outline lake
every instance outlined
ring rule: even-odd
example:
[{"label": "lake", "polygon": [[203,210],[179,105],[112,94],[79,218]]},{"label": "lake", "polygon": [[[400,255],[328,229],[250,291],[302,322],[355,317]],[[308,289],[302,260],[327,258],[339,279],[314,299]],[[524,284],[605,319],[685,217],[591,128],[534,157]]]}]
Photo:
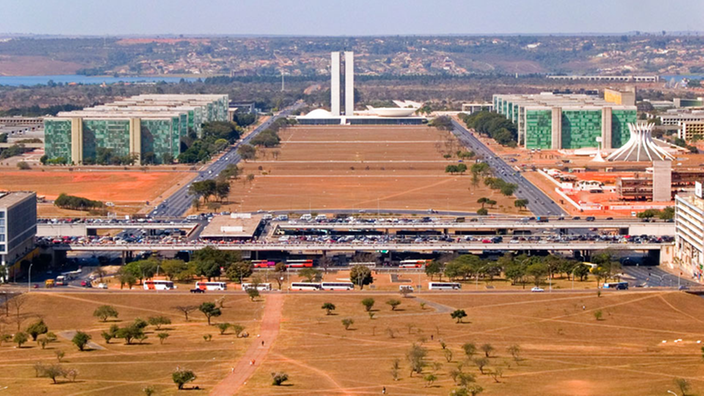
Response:
[{"label": "lake", "polygon": [[[139,83],[151,83],[163,81],[169,83],[178,83],[182,78],[178,77],[147,76],[145,77],[121,77],[99,76],[69,75],[46,75],[42,76],[0,76],[0,85],[13,86],[23,86],[46,85],[50,80],[56,83],[62,83],[66,84],[70,83],[87,84],[103,84],[101,83],[111,84],[120,82]],[[185,81],[196,81],[198,78],[183,78]]]}]

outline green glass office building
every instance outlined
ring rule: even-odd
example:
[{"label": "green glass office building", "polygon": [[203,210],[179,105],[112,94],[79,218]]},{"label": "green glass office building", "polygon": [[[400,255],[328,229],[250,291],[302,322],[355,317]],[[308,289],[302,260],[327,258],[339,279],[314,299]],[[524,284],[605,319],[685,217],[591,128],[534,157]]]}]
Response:
[{"label": "green glass office building", "polygon": [[181,138],[192,132],[201,137],[203,123],[215,121],[227,121],[229,101],[227,95],[140,95],[111,103],[71,112],[62,112],[55,116],[44,119],[45,133],[45,152],[48,159],[71,164],[79,164],[93,162],[101,149],[109,149],[113,156],[135,155],[139,158],[149,158],[151,162],[158,164],[166,162],[180,154]]},{"label": "green glass office building", "polygon": [[528,149],[576,149],[601,146],[605,149],[617,148],[626,143],[629,138],[628,123],[635,123],[637,119],[636,106],[620,105],[608,102],[598,97],[578,94],[561,94],[544,93],[536,95],[494,95],[493,100],[494,109],[518,125],[519,144]]}]

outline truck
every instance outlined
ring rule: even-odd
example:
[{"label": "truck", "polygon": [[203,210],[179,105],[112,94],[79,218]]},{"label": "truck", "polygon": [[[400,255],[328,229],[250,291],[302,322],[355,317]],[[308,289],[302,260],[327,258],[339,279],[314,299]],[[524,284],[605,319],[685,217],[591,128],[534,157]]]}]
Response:
[{"label": "truck", "polygon": [[536,222],[542,223],[546,223],[550,221],[549,220],[546,216],[537,216],[536,218]]}]

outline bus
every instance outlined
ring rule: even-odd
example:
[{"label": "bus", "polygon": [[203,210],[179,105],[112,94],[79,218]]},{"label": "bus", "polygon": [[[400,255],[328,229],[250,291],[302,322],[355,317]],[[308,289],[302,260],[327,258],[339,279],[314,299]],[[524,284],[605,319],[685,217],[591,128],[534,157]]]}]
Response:
[{"label": "bus", "polygon": [[254,268],[270,268],[275,267],[276,263],[274,261],[262,260],[260,261],[254,262],[253,265]]},{"label": "bus", "polygon": [[176,287],[172,281],[162,280],[151,280],[149,281],[144,281],[143,286],[145,290],[169,290],[176,289]]},{"label": "bus", "polygon": [[320,290],[321,285],[319,284],[321,283],[298,282],[292,282],[290,288],[292,290]]},{"label": "bus", "polygon": [[355,266],[362,266],[370,268],[375,268],[377,264],[375,263],[377,262],[350,262],[349,265],[350,267]]},{"label": "bus", "polygon": [[320,286],[322,290],[353,290],[354,288],[354,284],[350,282],[321,282]]},{"label": "bus", "polygon": [[[256,285],[256,290],[261,291],[271,291],[272,289],[271,283],[260,283]],[[242,283],[242,290],[246,291],[247,290],[254,287],[252,283]]]},{"label": "bus", "polygon": [[212,290],[219,291],[226,290],[227,286],[225,282],[196,282],[195,287],[197,289],[203,290],[207,290],[211,291]]},{"label": "bus", "polygon": [[628,290],[629,286],[628,282],[613,282],[609,283],[604,283],[603,286],[604,290],[605,289]]},{"label": "bus", "polygon": [[302,259],[300,260],[287,260],[286,263],[286,267],[289,268],[309,268],[313,267],[313,260],[311,259]]},{"label": "bus", "polygon": [[413,260],[401,260],[399,263],[399,268],[425,268],[423,267],[432,261],[433,260],[419,260],[415,259]]},{"label": "bus", "polygon": [[461,284],[456,282],[428,282],[429,290],[457,290],[461,289]]},{"label": "bus", "polygon": [[55,281],[55,286],[66,286],[68,285],[68,281],[65,276],[61,275],[58,275]]}]

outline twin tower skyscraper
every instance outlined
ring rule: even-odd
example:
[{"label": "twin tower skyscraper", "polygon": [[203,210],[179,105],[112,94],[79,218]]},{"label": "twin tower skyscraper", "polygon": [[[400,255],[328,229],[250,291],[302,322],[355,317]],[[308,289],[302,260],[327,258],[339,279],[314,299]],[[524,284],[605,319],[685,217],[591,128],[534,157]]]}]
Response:
[{"label": "twin tower skyscraper", "polygon": [[[341,71],[340,52],[331,52],[331,112],[333,116],[341,116],[341,102],[340,81]],[[349,117],[354,115],[354,53],[349,51],[344,51],[345,65],[345,115]]]}]

